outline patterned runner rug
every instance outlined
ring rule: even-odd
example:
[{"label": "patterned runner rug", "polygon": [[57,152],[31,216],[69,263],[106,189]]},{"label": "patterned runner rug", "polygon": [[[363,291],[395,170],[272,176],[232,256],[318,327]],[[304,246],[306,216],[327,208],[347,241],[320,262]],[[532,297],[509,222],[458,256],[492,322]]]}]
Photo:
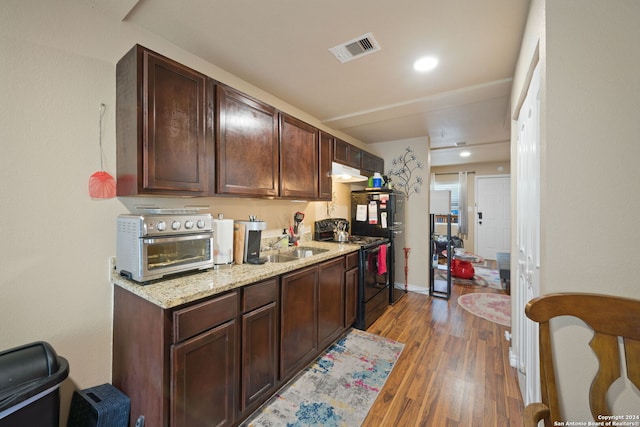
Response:
[{"label": "patterned runner rug", "polygon": [[404,344],[362,331],[353,329],[337,342],[287,386],[278,393],[242,425],[247,426],[321,426],[325,427],[336,426],[360,426],[391,372],[402,351]]},{"label": "patterned runner rug", "polygon": [[477,316],[482,318],[504,326],[510,327],[511,321],[511,299],[509,295],[493,293],[471,293],[460,296],[457,301],[459,305],[467,311]]}]

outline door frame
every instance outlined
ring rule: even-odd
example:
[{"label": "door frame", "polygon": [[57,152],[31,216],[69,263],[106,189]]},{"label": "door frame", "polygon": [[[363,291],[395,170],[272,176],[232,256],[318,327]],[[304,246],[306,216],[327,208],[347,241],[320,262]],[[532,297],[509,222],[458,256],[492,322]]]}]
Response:
[{"label": "door frame", "polygon": [[[539,359],[538,324],[528,319],[525,314],[524,309],[527,302],[540,295],[540,241],[541,237],[540,218],[541,189],[540,185],[541,163],[540,151],[541,147],[541,136],[540,132],[541,112],[540,96],[542,89],[542,71],[536,54],[529,70],[528,79],[522,94],[522,101],[518,106],[514,124],[517,128],[515,144],[516,181],[515,190],[516,194],[514,220],[515,227],[512,242],[515,246],[516,254],[512,258],[513,282],[511,287],[512,293],[512,345],[510,349],[510,364],[517,368],[521,394],[525,405],[541,400]],[[522,137],[523,124],[527,118],[531,118],[525,142]],[[521,113],[527,113],[527,108],[531,110],[531,115]]]}]

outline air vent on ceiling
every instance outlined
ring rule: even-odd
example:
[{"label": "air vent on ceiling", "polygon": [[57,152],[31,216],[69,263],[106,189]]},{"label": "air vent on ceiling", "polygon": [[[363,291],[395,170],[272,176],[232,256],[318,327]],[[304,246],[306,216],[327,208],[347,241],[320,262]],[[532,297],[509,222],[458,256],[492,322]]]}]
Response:
[{"label": "air vent on ceiling", "polygon": [[340,62],[344,63],[352,60],[381,50],[381,48],[371,32],[364,35],[329,49]]}]

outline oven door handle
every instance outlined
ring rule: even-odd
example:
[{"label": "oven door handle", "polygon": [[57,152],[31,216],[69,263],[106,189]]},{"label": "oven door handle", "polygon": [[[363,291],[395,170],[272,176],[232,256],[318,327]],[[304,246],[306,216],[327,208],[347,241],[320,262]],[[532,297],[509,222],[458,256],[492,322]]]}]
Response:
[{"label": "oven door handle", "polygon": [[371,254],[376,254],[380,251],[380,247],[384,245],[385,246],[389,249],[391,245],[391,243],[384,243],[374,247],[365,249],[365,252]]},{"label": "oven door handle", "polygon": [[168,243],[175,242],[195,240],[210,239],[213,237],[213,233],[201,233],[197,234],[178,236],[163,237],[151,238],[143,238],[142,242],[145,244]]}]

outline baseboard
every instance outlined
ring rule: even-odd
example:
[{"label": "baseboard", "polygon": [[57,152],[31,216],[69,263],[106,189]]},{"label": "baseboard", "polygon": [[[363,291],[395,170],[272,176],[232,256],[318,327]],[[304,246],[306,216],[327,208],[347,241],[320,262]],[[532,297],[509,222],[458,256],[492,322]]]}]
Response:
[{"label": "baseboard", "polygon": [[[429,295],[429,291],[428,287],[423,287],[415,285],[408,284],[406,289],[410,292],[425,294]],[[395,283],[395,288],[398,289],[405,289],[405,284],[403,283]]]}]

